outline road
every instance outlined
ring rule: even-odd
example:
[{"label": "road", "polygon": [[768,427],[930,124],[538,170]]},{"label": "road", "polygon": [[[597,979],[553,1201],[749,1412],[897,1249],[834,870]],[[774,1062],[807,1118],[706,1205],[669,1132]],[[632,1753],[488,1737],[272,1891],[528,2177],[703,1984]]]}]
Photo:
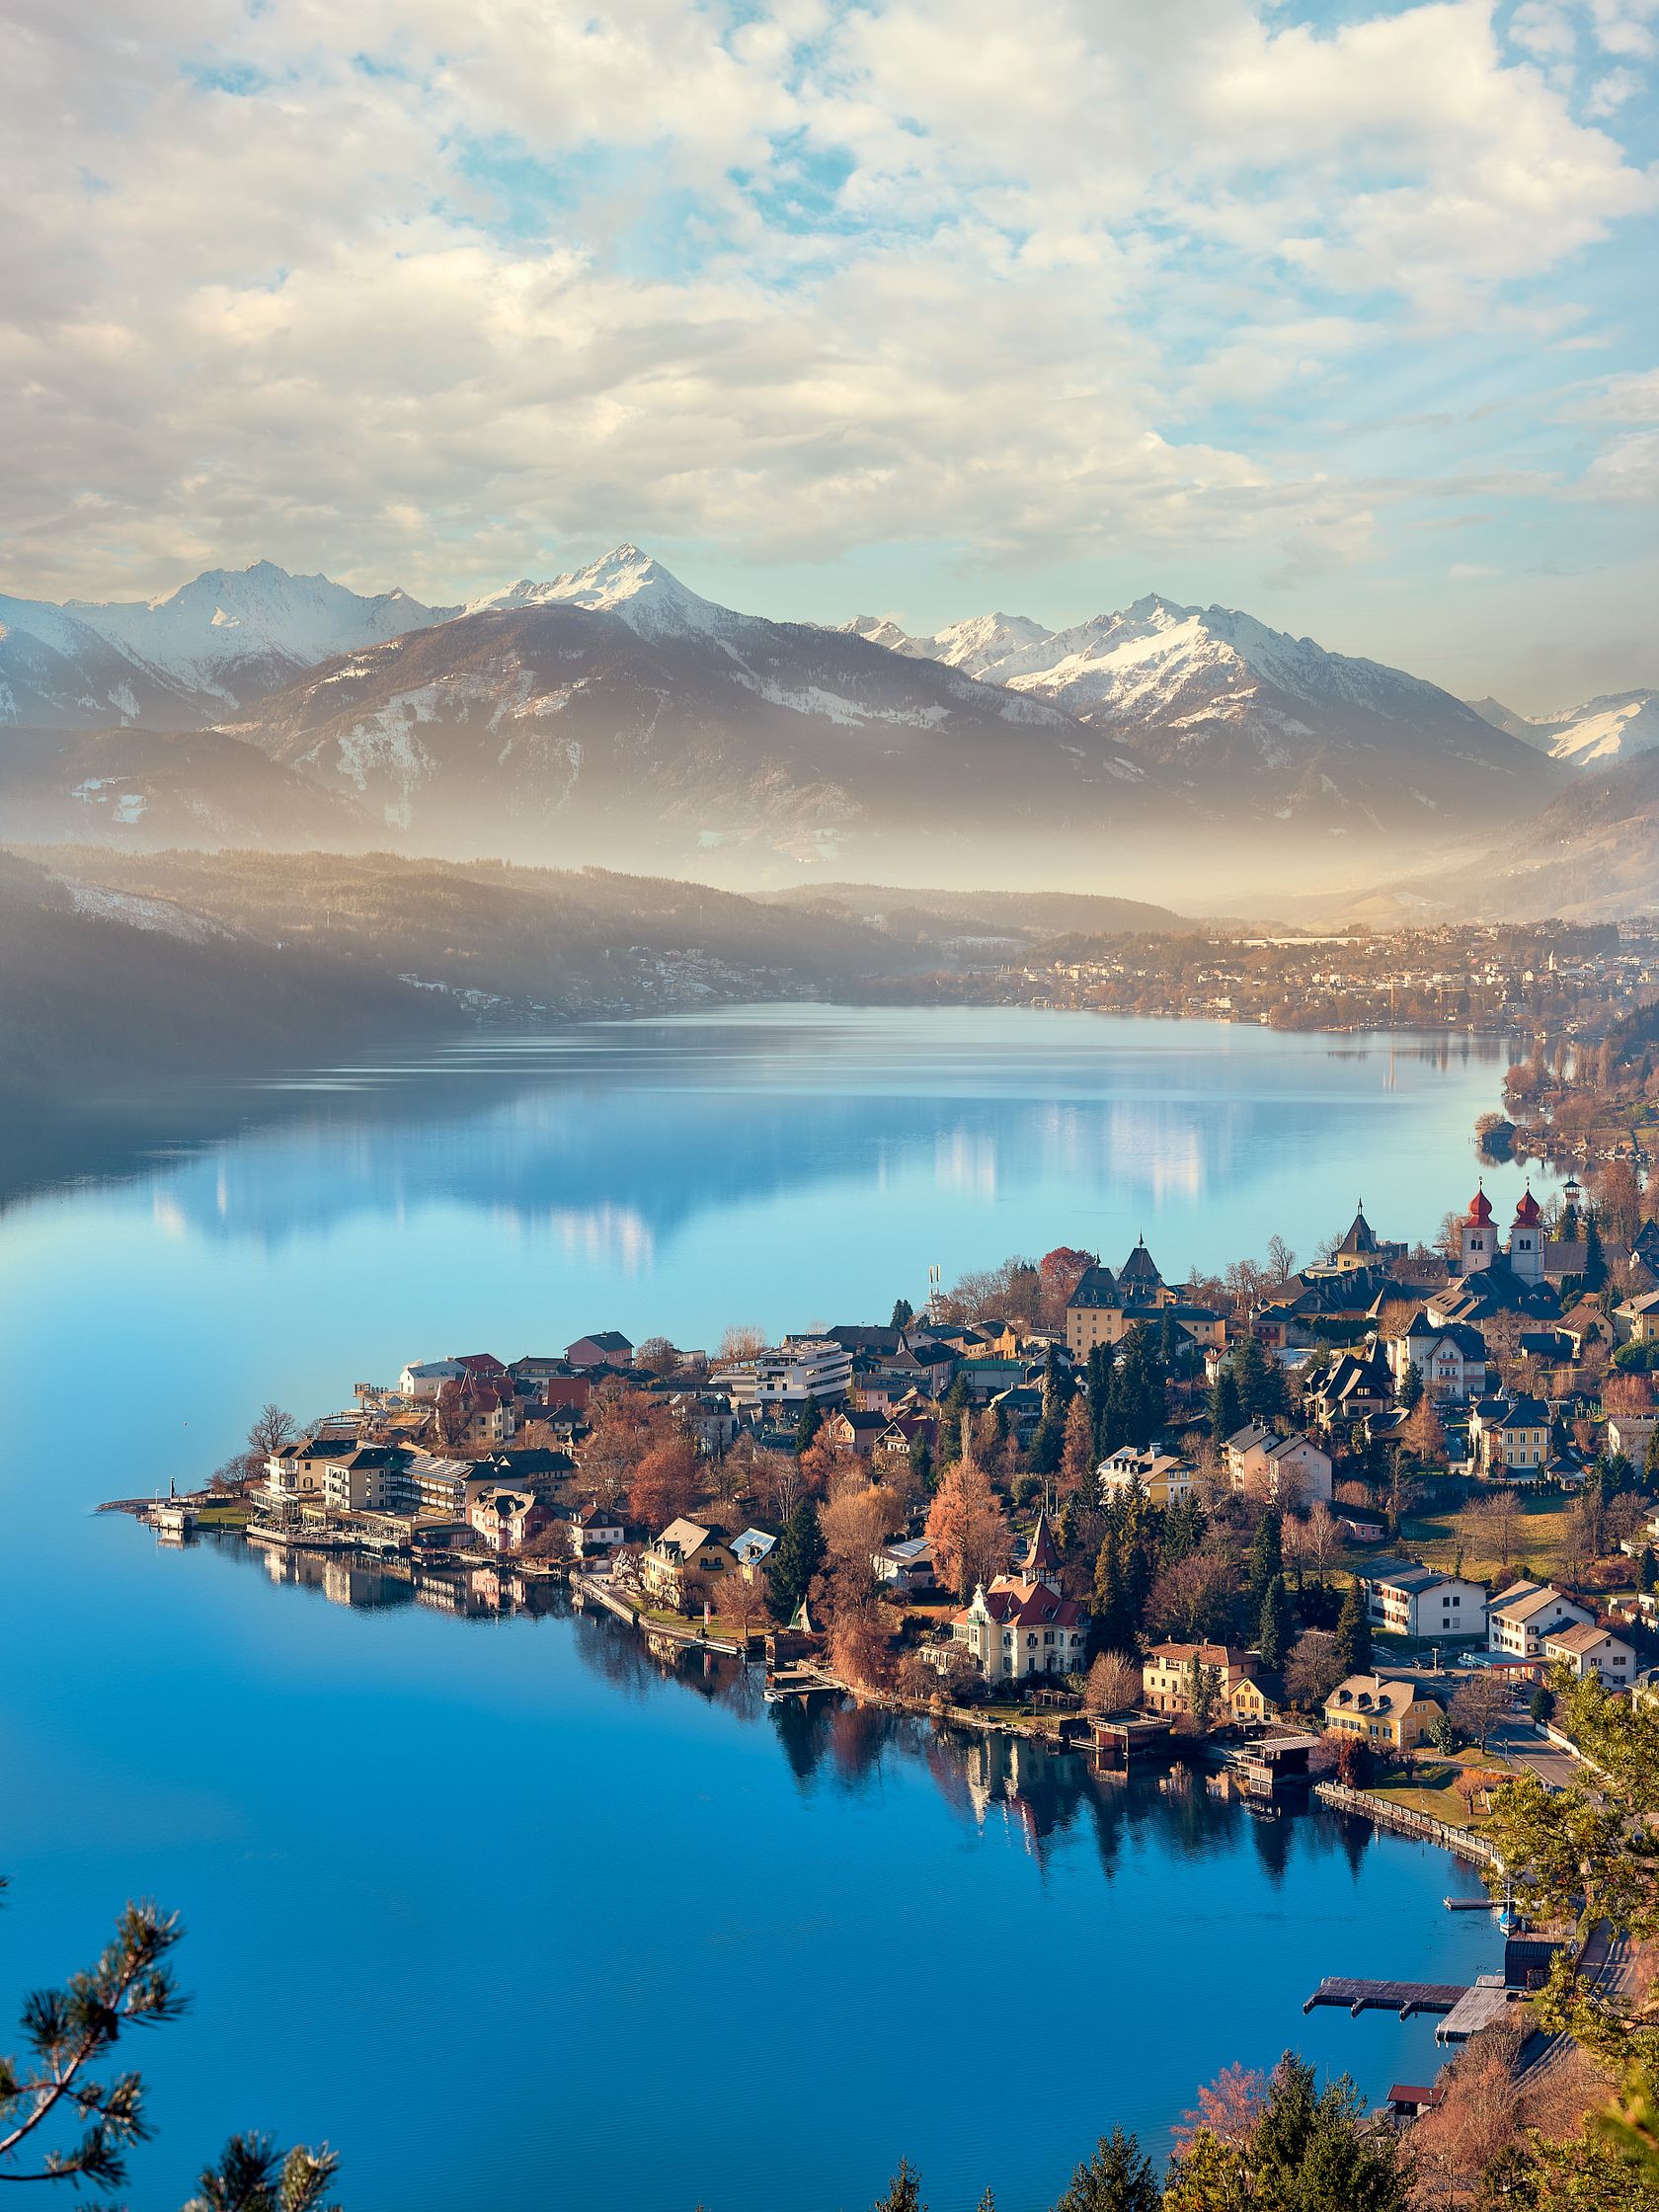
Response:
[{"label": "road", "polygon": [[1518,1714],[1505,1717],[1493,1726],[1487,1749],[1533,1771],[1549,1786],[1558,1788],[1575,1778],[1579,1772],[1578,1762],[1572,1755],[1551,1744],[1541,1730],[1528,1718]]}]

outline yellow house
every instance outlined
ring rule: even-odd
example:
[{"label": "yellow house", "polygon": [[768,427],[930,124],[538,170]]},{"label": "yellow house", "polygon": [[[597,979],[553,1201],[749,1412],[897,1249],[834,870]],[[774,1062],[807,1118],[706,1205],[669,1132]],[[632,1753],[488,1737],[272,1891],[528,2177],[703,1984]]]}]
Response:
[{"label": "yellow house", "polygon": [[1236,1682],[1226,1695],[1225,1703],[1230,1718],[1239,1723],[1257,1725],[1280,1718],[1287,1700],[1279,1678],[1265,1674],[1245,1675]]},{"label": "yellow house", "polygon": [[1217,1718],[1230,1712],[1233,1694],[1248,1671],[1256,1664],[1249,1654],[1234,1647],[1212,1643],[1168,1642],[1154,1646],[1143,1664],[1143,1703],[1153,1712],[1180,1714],[1192,1711],[1194,1661],[1210,1679],[1215,1694]]},{"label": "yellow house", "polygon": [[1143,1449],[1125,1444],[1099,1463],[1096,1471],[1102,1505],[1138,1489],[1152,1506],[1167,1507],[1191,1495],[1198,1479],[1195,1465],[1155,1445]]},{"label": "yellow house", "polygon": [[1442,1709],[1437,1699],[1424,1695],[1412,1681],[1370,1674],[1355,1674],[1339,1685],[1324,1701],[1324,1720],[1328,1731],[1359,1738],[1376,1749],[1412,1750],[1428,1740],[1431,1721]]},{"label": "yellow house", "polygon": [[643,1553],[640,1570],[641,1582],[646,1594],[660,1603],[677,1607],[709,1601],[717,1606],[723,1581],[737,1571],[737,1561],[729,1542],[718,1533],[682,1517],[670,1524]]}]

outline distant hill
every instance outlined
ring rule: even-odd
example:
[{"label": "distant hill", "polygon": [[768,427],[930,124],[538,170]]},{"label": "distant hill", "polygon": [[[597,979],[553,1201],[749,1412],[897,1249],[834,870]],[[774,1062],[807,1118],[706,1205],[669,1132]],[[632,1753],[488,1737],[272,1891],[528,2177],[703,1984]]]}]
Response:
[{"label": "distant hill", "polygon": [[379,824],[351,794],[330,792],[234,738],[209,730],[169,733],[117,727],[98,731],[16,729],[0,734],[0,823],[13,842],[104,842],[146,851],[172,846],[362,847],[384,839]]},{"label": "distant hill", "polygon": [[1605,920],[1659,908],[1659,753],[1648,751],[1601,770],[1589,770],[1546,808],[1521,835],[1495,846],[1452,885],[1460,908],[1496,919],[1531,919],[1549,915],[1578,920]]},{"label": "distant hill", "polygon": [[1032,892],[966,892],[831,882],[771,895],[773,904],[838,915],[868,924],[896,937],[1035,940],[1072,931],[1098,935],[1176,932],[1191,926],[1187,918],[1170,908],[1139,901],[1087,894]]}]

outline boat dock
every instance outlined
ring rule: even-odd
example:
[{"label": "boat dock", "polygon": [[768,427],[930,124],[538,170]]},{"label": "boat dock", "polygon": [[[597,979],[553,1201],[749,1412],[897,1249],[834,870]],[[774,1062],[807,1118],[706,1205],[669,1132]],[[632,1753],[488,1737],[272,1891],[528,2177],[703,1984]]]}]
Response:
[{"label": "boat dock", "polygon": [[1416,2014],[1453,2014],[1460,2002],[1468,1995],[1466,1986],[1327,1976],[1303,2007],[1304,2014],[1319,2007],[1341,2007],[1355,2016],[1368,2010],[1393,2011],[1401,2020],[1408,2019]]}]

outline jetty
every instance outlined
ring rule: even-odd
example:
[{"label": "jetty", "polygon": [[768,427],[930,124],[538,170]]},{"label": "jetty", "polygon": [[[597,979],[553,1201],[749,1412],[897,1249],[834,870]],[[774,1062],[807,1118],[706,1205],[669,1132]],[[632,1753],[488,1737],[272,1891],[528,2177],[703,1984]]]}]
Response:
[{"label": "jetty", "polygon": [[1403,2021],[1418,2014],[1452,2014],[1469,1991],[1462,1985],[1326,1976],[1303,2007],[1304,2014],[1319,2007],[1341,2007],[1355,2016],[1369,2010],[1392,2011]]}]

